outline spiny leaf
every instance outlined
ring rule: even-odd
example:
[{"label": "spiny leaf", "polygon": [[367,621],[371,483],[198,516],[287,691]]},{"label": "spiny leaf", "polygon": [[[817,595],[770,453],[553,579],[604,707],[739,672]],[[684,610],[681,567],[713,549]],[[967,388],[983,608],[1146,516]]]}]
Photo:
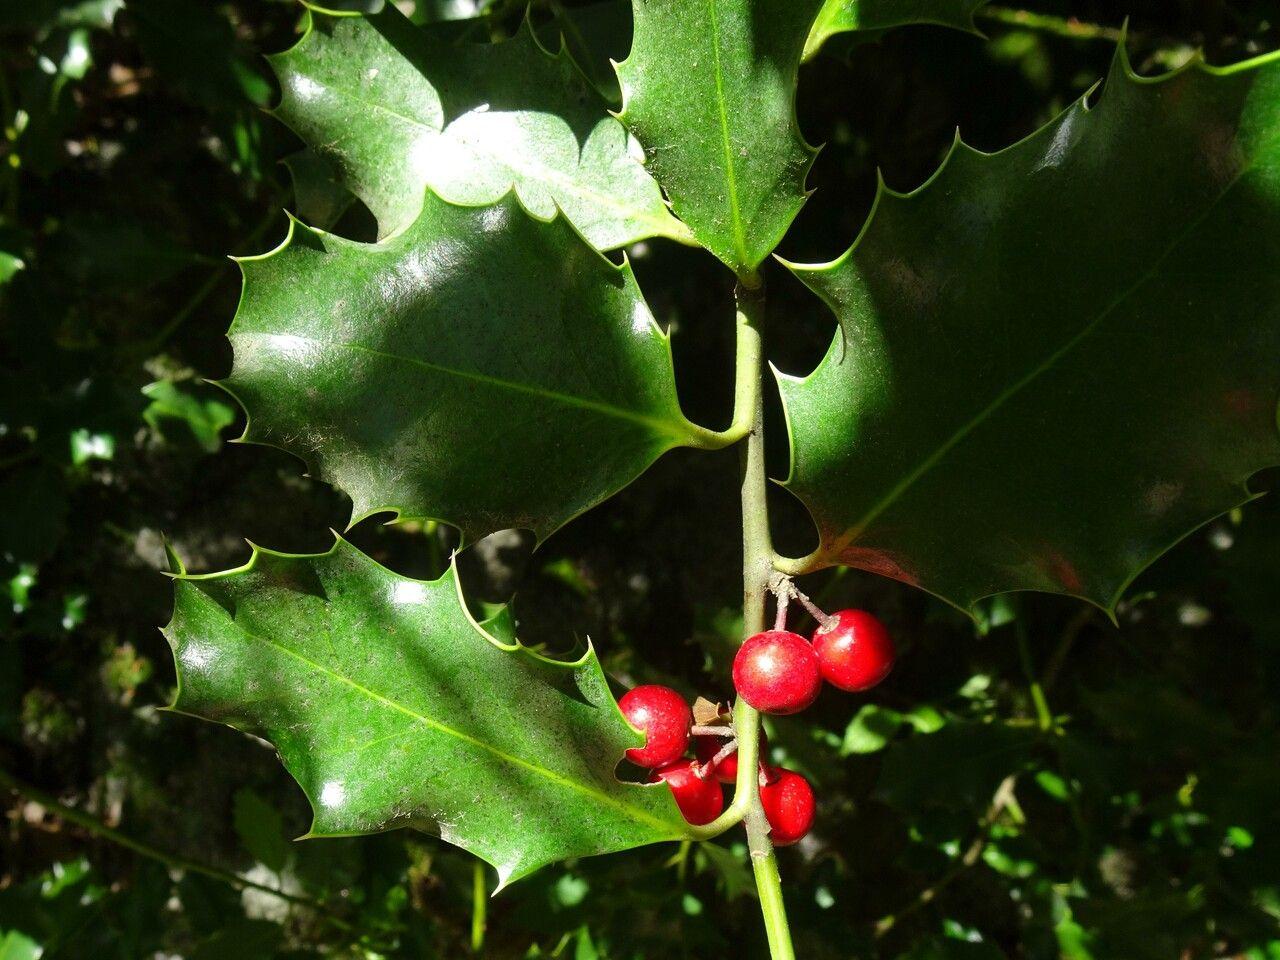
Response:
[{"label": "spiny leaf", "polygon": [[793,268],[833,309],[841,325],[821,365],[805,379],[780,378],[794,447],[790,487],[810,507],[822,540],[812,557],[782,564],[795,571],[842,562],[924,587],[962,607],[998,592],[1030,589],[1080,596],[1110,610],[1134,575],[1196,526],[1250,499],[1245,482],[1255,471],[1280,462],[1276,399],[1280,390],[1280,57],[1272,56],[1222,71],[1195,65],[1157,81],[1134,77],[1122,52],[1097,108],[1080,102],[1028,140],[990,157],[959,144],[935,180],[908,198],[882,188],[875,213],[854,246],[832,264]]},{"label": "spiny leaf", "polygon": [[817,0],[633,0],[635,28],[631,53],[617,69],[623,93],[623,119],[645,148],[649,166],[669,195],[673,207],[699,241],[738,274],[750,274],[778,243],[806,199],[805,179],[815,152],[801,137],[794,115],[796,76],[804,40],[817,8]]},{"label": "spiny leaf", "polygon": [[256,549],[247,566],[219,574],[177,577],[174,616],[164,633],[173,647],[180,684],[173,708],[251,732],[272,742],[313,805],[312,837],[366,834],[404,825],[431,831],[494,864],[503,885],[555,860],[620,850],[684,836],[686,830],[669,790],[618,782],[613,771],[626,750],[642,740],[621,716],[593,650],[571,664],[553,661],[487,635],[466,612],[454,570],[430,583],[397,576],[340,539],[328,554],[292,556]]},{"label": "spiny leaf", "polygon": [[246,278],[241,304],[228,335],[235,349],[235,365],[226,385],[251,415],[244,439],[280,446],[306,460],[316,474],[352,496],[356,519],[386,510],[455,524],[468,538],[511,527],[531,528],[540,538],[633,480],[661,454],[677,445],[719,445],[718,437],[689,423],[679,410],[668,340],[657,327],[628,267],[616,267],[585,243],[562,217],[547,223],[532,217],[512,195],[489,207],[456,207],[428,193],[419,220],[394,238],[372,245],[352,242],[293,223],[286,243],[270,254],[240,261]]},{"label": "spiny leaf", "polygon": [[472,205],[494,202],[514,186],[523,204],[546,219],[560,209],[598,249],[612,249],[649,236],[666,236],[688,242],[688,232],[668,211],[658,187],[631,150],[625,128],[607,112],[607,105],[565,53],[550,54],[540,46],[527,25],[515,38],[500,44],[451,45],[412,24],[389,3],[378,13],[364,16],[310,14],[304,37],[291,49],[270,59],[283,89],[277,113],[321,157],[334,164],[347,187],[371,209],[383,238],[404,229],[418,216],[426,186],[448,200]]},{"label": "spiny leaf", "polygon": [[969,31],[976,30],[973,18],[975,12],[989,0],[825,0],[814,22],[805,46],[804,60],[812,58],[829,38],[837,34],[854,31],[872,32],[913,24],[934,24]]}]

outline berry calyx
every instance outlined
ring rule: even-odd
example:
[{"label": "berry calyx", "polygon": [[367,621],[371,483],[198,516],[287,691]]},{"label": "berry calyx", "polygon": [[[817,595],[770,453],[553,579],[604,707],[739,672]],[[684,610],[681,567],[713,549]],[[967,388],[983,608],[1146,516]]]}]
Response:
[{"label": "berry calyx", "polygon": [[[698,736],[694,740],[695,750],[699,762],[704,765],[710,763],[728,741],[720,738],[709,736]],[[715,765],[713,774],[721,783],[732,784],[736,782],[738,767],[738,755],[735,751]],[[761,730],[759,736],[759,744],[758,753],[763,766],[768,755],[768,743],[766,734]]]},{"label": "berry calyx", "polygon": [[820,625],[813,635],[813,648],[817,656],[822,676],[832,685],[849,692],[865,691],[882,681],[892,669],[895,659],[895,648],[888,631],[881,621],[865,610],[840,610],[832,615],[825,625]]},{"label": "berry calyx", "polygon": [[776,779],[761,786],[759,794],[762,807],[771,829],[770,837],[774,846],[787,846],[795,843],[808,833],[815,819],[816,803],[812,788],[804,777],[792,771],[778,768],[767,770],[769,774],[776,775]]},{"label": "berry calyx", "polygon": [[734,687],[747,703],[760,712],[782,715],[796,713],[811,705],[819,693],[822,679],[817,656],[809,642],[799,635],[788,631],[774,630],[759,633],[749,638],[739,649],[733,665]]},{"label": "berry calyx", "polygon": [[678,808],[685,820],[694,825],[704,825],[716,819],[724,809],[723,788],[713,776],[701,777],[694,761],[682,759],[655,770],[648,779],[652,784],[664,780],[672,792]]},{"label": "berry calyx", "polygon": [[677,692],[668,687],[659,685],[641,685],[627,692],[619,701],[619,707],[630,724],[643,732],[646,737],[645,746],[626,750],[626,758],[641,767],[654,768],[670,764],[682,757],[689,745],[692,714],[689,706]]}]

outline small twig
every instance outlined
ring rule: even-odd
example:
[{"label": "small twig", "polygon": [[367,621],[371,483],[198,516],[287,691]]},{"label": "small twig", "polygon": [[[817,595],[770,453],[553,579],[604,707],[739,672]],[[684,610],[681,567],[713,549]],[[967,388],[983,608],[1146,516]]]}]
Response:
[{"label": "small twig", "polygon": [[[135,349],[135,353],[145,357],[153,354],[166,344],[218,287],[224,278],[225,261],[218,260],[204,281],[161,329]],[[280,213],[273,205],[267,213],[238,246],[242,250],[256,246]]]},{"label": "small twig", "polygon": [[487,922],[487,889],[486,864],[481,858],[476,858],[473,865],[473,906],[470,944],[472,953],[478,954],[483,952]]},{"label": "small twig", "polygon": [[816,605],[810,598],[800,591],[792,584],[791,589],[794,596],[821,627],[828,627],[834,625],[835,619],[827,614]]},{"label": "small twig", "polygon": [[979,830],[977,835],[951,869],[935,883],[921,891],[910,904],[895,914],[889,914],[876,922],[874,932],[875,938],[881,938],[889,932],[904,918],[927,906],[947,887],[978,862],[989,840],[991,830],[1003,811],[1014,803],[1014,789],[1017,777],[1015,773],[1005,777],[997,787],[987,811],[979,823]]},{"label": "small twig", "polygon": [[776,607],[774,626],[774,631],[781,631],[785,629],[786,625],[787,612],[790,600],[791,591],[785,590],[777,594]]},{"label": "small twig", "polygon": [[1070,620],[1064,629],[1057,646],[1051,655],[1042,673],[1041,684],[1046,693],[1054,686],[1066,659],[1083,629],[1094,620],[1095,609],[1086,605]]},{"label": "small twig", "polygon": [[731,725],[693,725],[690,729],[692,736],[707,736],[733,738],[736,736],[734,729]]},{"label": "small twig", "polygon": [[1074,18],[1066,18],[1025,10],[994,6],[986,6],[975,12],[975,16],[982,19],[1050,34],[1068,39],[1117,43],[1126,37],[1123,29],[1081,21]]},{"label": "small twig", "polygon": [[721,748],[710,760],[703,764],[694,764],[693,769],[696,776],[700,779],[704,780],[728,757],[736,752],[738,747],[737,739],[733,739],[724,744]]},{"label": "small twig", "polygon": [[147,858],[155,860],[174,870],[199,874],[222,882],[236,889],[251,889],[266,893],[288,902],[314,910],[339,929],[348,932],[358,932],[353,925],[331,913],[322,903],[284,891],[184,857],[174,855],[132,837],[103,823],[93,816],[62,803],[50,794],[20,780],[0,767],[0,786],[28,799],[42,807],[62,820],[80,827],[92,834]]},{"label": "small twig", "polygon": [[769,583],[769,588],[777,598],[779,613],[774,630],[781,630],[785,624],[785,614],[787,605],[791,599],[797,600],[820,625],[826,627],[834,624],[834,620],[820,608],[803,592],[798,589],[790,577],[776,573]]},{"label": "small twig", "polygon": [[737,740],[733,739],[726,742],[713,758],[710,762],[712,769],[716,768],[721,763],[736,752],[738,748]]}]

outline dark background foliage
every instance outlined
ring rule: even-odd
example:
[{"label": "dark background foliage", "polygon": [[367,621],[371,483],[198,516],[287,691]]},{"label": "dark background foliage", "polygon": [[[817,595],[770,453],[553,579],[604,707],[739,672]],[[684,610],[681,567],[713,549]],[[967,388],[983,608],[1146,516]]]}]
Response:
[{"label": "dark background foliage", "polygon": [[[163,538],[197,571],[235,566],[248,556],[245,538],[282,551],[322,551],[349,504],[278,450],[231,444],[243,417],[207,379],[225,374],[238,277],[223,255],[263,251],[282,237],[293,188],[280,160],[298,145],[264,110],[276,96],[259,55],[289,46],[300,9],[281,0],[11,0],[0,4],[0,790],[0,958],[92,958],[457,957],[470,951],[476,871],[469,855],[416,833],[292,844],[307,825],[306,802],[264,745],[223,728],[164,713],[175,679],[159,626],[169,617]],[[824,572],[806,585],[827,606],[865,605],[888,621],[903,647],[898,671],[869,697],[826,694],[809,714],[769,725],[776,754],[816,782],[823,807],[813,835],[781,856],[798,951],[806,958],[1280,958],[1280,504],[1265,498],[1191,536],[1133,586],[1116,625],[1074,602],[1027,594],[988,603],[979,628],[929,597],[858,572]],[[689,695],[728,698],[727,664],[741,626],[735,455],[682,452],[667,456],[629,490],[571,524],[534,556],[522,534],[497,534],[463,556],[473,597],[515,601],[523,640],[564,651],[589,633],[618,683],[667,681]],[[780,250],[789,259],[830,259],[850,243],[869,210],[877,167],[895,189],[914,188],[936,169],[958,126],[969,143],[991,151],[1025,136],[1104,76],[1115,47],[1108,31],[1013,26],[987,14],[982,38],[924,26],[857,43],[839,39],[802,73],[799,112],[806,137],[826,144],[810,181],[819,189]],[[734,832],[714,846],[654,848],[548,868],[487,904],[485,955],[629,958],[764,954],[743,843]],[[683,399],[691,417],[718,426],[729,418],[731,278],[707,255],[657,242],[630,251],[656,315],[673,329]],[[1212,62],[1229,63],[1280,45],[1280,9],[1265,0],[1076,0],[1033,8],[1114,28],[1128,14],[1134,61],[1144,73],[1169,69],[1202,44]],[[785,371],[808,371],[825,347],[833,320],[787,273],[773,268],[769,354]],[[368,520],[351,533],[358,545],[401,573],[435,575],[454,542],[449,531]],[[535,3],[534,19],[552,32],[567,20],[612,53],[626,52],[627,7],[552,3]],[[519,22],[520,3],[438,0],[417,4],[418,19],[482,18],[443,28],[499,37]],[[814,534],[801,508],[778,490],[773,511],[783,552],[803,551]],[[785,474],[786,444],[772,397],[774,475]],[[372,221],[356,208],[337,231],[365,238]]]}]

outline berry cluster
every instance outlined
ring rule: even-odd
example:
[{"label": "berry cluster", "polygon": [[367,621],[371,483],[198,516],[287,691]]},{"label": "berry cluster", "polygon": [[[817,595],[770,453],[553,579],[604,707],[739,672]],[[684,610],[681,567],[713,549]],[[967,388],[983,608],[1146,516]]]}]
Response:
[{"label": "berry cluster", "polygon": [[[738,767],[733,728],[724,715],[713,725],[695,726],[689,705],[673,689],[658,685],[637,686],[622,697],[618,704],[627,720],[647,736],[644,746],[627,750],[627,759],[651,771],[649,782],[665,782],[671,790],[682,816],[692,824],[703,825],[714,821],[724,809],[724,784],[736,783]],[[759,765],[760,798],[775,845],[793,844],[807,833],[814,819],[815,805],[813,790],[803,777],[791,771],[771,766],[762,760]],[[762,732],[760,743],[761,758],[767,756],[767,739]],[[692,745],[696,760],[684,756]]]},{"label": "berry cluster", "polygon": [[844,691],[861,693],[881,682],[891,670],[895,659],[894,644],[884,625],[872,614],[859,610],[843,610],[829,616],[813,608],[820,623],[809,642],[799,634],[782,629],[786,606],[780,602],[779,622],[774,629],[751,636],[739,649],[732,667],[735,689],[747,703],[763,713],[783,715],[800,712],[810,706],[818,696],[823,680]]},{"label": "berry cluster", "polygon": [[[759,712],[779,715],[794,714],[812,705],[824,680],[847,692],[865,691],[885,679],[895,660],[894,644],[882,622],[863,610],[842,610],[830,616],[821,611],[786,579],[777,585],[778,611],[774,629],[758,633],[744,641],[733,664],[733,681],[740,698]],[[618,701],[623,715],[646,736],[644,745],[627,751],[628,760],[650,770],[650,783],[666,782],[685,820],[701,826],[715,820],[724,809],[723,785],[736,783],[738,766],[733,727],[722,713],[712,725],[695,726],[692,709],[678,693],[663,685],[647,685],[634,688]],[[815,797],[811,786],[800,774],[767,764],[768,744],[762,731],[760,736],[759,795],[775,846],[794,844],[808,832],[815,817]],[[788,601],[795,596],[820,623],[810,640],[785,629]],[[685,756],[692,746],[697,759]]]}]

